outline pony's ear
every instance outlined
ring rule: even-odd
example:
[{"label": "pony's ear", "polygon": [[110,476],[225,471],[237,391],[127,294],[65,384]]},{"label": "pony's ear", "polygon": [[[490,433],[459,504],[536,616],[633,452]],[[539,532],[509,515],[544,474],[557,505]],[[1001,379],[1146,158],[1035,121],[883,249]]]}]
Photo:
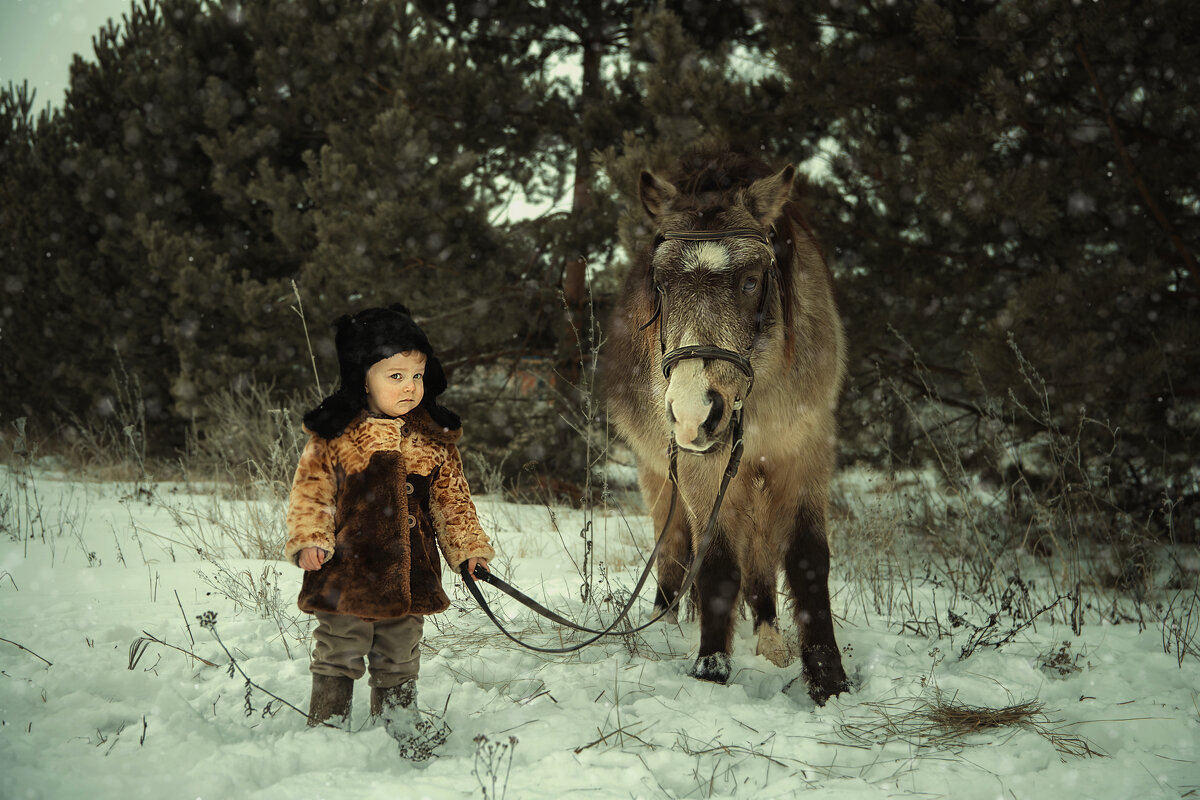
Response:
[{"label": "pony's ear", "polygon": [[662,180],[649,171],[642,171],[639,189],[639,196],[645,210],[651,219],[655,219],[665,212],[678,194],[678,190],[669,182]]},{"label": "pony's ear", "polygon": [[795,177],[795,170],[793,164],[789,164],[783,169],[771,176],[757,180],[745,190],[745,200],[747,209],[762,226],[769,227],[780,217],[784,204],[788,201]]}]

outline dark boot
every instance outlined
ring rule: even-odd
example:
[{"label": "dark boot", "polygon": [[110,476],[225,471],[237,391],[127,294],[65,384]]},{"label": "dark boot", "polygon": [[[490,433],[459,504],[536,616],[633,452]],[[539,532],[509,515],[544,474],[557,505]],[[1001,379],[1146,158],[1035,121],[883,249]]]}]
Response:
[{"label": "dark boot", "polygon": [[382,721],[388,733],[398,742],[401,756],[412,761],[424,761],[432,755],[435,748],[445,742],[450,729],[445,723],[435,724],[429,720],[422,719],[418,709],[416,695],[416,679],[411,679],[397,686],[384,688],[373,688],[371,694],[371,713]]},{"label": "dark boot", "polygon": [[328,721],[338,728],[349,729],[352,704],[353,688],[353,679],[342,676],[329,676],[314,673],[308,725],[316,726]]},{"label": "dark boot", "polygon": [[416,679],[410,679],[395,687],[372,688],[370,705],[372,716],[380,719],[390,735],[399,740],[401,735],[413,733],[420,719],[416,701]]}]

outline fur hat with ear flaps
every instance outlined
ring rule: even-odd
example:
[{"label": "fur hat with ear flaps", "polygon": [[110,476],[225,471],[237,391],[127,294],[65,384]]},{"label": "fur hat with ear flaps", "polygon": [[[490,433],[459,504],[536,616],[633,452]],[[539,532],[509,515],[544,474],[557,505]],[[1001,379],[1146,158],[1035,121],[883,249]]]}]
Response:
[{"label": "fur hat with ear flaps", "polygon": [[401,304],[393,304],[385,308],[372,308],[341,317],[334,322],[336,347],[340,371],[340,384],[337,390],[304,416],[304,424],[313,432],[326,439],[335,439],[367,406],[365,384],[367,371],[374,363],[401,352],[420,351],[427,359],[424,375],[424,396],[419,406],[425,409],[435,423],[447,429],[461,428],[460,417],[435,402],[437,398],[447,387],[445,374],[425,334],[413,319],[407,307]]}]

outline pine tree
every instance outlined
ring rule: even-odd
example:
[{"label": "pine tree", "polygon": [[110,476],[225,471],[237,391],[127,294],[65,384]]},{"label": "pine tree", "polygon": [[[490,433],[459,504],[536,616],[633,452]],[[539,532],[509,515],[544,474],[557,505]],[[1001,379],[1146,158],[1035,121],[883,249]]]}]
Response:
[{"label": "pine tree", "polygon": [[[68,376],[78,350],[85,348],[96,331],[79,326],[74,307],[62,301],[59,289],[60,270],[89,248],[72,222],[77,216],[71,181],[60,169],[70,154],[58,115],[47,110],[33,116],[35,94],[25,85],[10,85],[0,90],[0,207],[0,364],[0,418],[6,423],[23,416],[52,430],[61,415],[84,415],[93,410],[94,394],[63,390],[72,386]],[[43,407],[55,410],[55,417],[46,420],[38,413]],[[108,363],[102,359],[96,366],[101,369]]]},{"label": "pine tree", "polygon": [[[604,266],[612,257],[619,197],[598,190],[594,156],[605,148],[622,148],[626,134],[644,131],[651,118],[643,110],[643,89],[633,77],[635,54],[630,48],[642,15],[657,4],[632,0],[550,3],[525,0],[493,0],[464,2],[418,2],[446,35],[463,44],[478,72],[495,68],[526,87],[507,108],[496,104],[492,113],[503,122],[503,136],[488,143],[492,147],[503,148],[512,166],[509,175],[548,176],[531,186],[535,201],[545,185],[570,194],[570,213],[532,227],[540,241],[548,243],[546,282],[563,294],[577,333],[581,326],[588,264]],[[684,25],[706,45],[745,34],[751,23],[737,4],[716,4],[684,17]],[[572,333],[559,342],[568,353],[577,347]],[[667,3],[681,8],[695,4]]]},{"label": "pine tree", "polygon": [[[999,460],[982,431],[1001,426],[1010,452],[1051,437],[1078,442],[1094,475],[1109,470],[1126,506],[1154,514],[1162,498],[1197,494],[1181,475],[1191,469],[1196,385],[1198,208],[1195,197],[1197,48],[1185,45],[1182,32],[1197,29],[1197,10],[1188,2],[1067,4],[1032,1],[970,4],[866,2],[752,3],[747,12],[762,20],[769,44],[757,69],[730,71],[698,54],[679,24],[660,16],[649,41],[660,57],[643,76],[657,131],[682,131],[671,143],[708,136],[746,141],[774,160],[824,164],[802,195],[840,278],[840,302],[849,327],[855,377],[846,419],[850,442],[859,441],[874,458],[879,449],[858,436],[858,414],[879,417],[881,398],[896,398],[883,412],[898,434],[892,446],[922,444],[917,425],[906,442],[905,410],[935,402],[961,415],[953,445],[966,464]],[[610,158],[611,174],[629,193],[637,168],[630,155],[655,164],[664,151],[661,136]],[[692,103],[706,82],[713,102]],[[636,242],[637,227],[630,221],[625,238]],[[900,391],[879,393],[878,378]],[[653,92],[674,80],[680,91]]]},{"label": "pine tree", "polygon": [[[1196,249],[1200,244],[1200,215],[1195,204],[1197,48],[1183,46],[1180,32],[1196,29],[1200,16],[1189,2],[1080,4],[1023,2],[949,7],[927,2],[890,9],[863,3],[853,12],[832,4],[824,10],[831,34],[818,60],[804,53],[784,69],[840,99],[830,129],[845,151],[834,158],[830,211],[852,223],[837,226],[842,260],[853,259],[851,291],[862,319],[866,308],[888,308],[889,323],[913,337],[904,347],[877,329],[857,338],[903,381],[916,382],[904,348],[910,346],[936,371],[939,396],[986,419],[991,412],[984,400],[1013,396],[1031,414],[1009,411],[1006,415],[1017,443],[1053,431],[1069,439],[1079,430],[1084,449],[1112,473],[1112,484],[1128,489],[1127,508],[1154,509],[1173,482],[1170,473],[1190,467],[1194,427],[1185,421],[1196,389],[1197,293]],[[1118,426],[1120,449],[1109,458]]]},{"label": "pine tree", "polygon": [[[59,288],[83,325],[94,332],[76,354],[70,386],[81,388],[107,376],[97,369],[119,358],[123,371],[137,381],[156,440],[177,445],[192,408],[171,392],[182,380],[178,353],[170,346],[173,335],[193,322],[172,317],[176,272],[205,253],[194,244],[214,239],[220,242],[211,248],[225,252],[232,247],[224,208],[211,187],[210,164],[196,139],[203,126],[202,106],[197,102],[207,71],[225,69],[229,40],[207,25],[201,2],[186,0],[161,4],[147,1],[132,4],[120,25],[111,21],[94,39],[95,62],[76,59],[62,115],[64,131],[73,151],[62,167],[75,183],[81,214],[74,227],[85,227],[92,243],[77,253],[68,273],[60,277]],[[193,239],[166,258],[161,246],[167,231],[178,231]],[[107,385],[106,392],[120,393],[120,385]]]},{"label": "pine tree", "polygon": [[[34,124],[11,89],[4,99],[3,252],[7,282],[5,332],[41,328],[42,341],[5,359],[6,386],[24,385],[24,401],[5,400],[5,414],[58,395],[73,409],[104,406],[120,362],[141,377],[150,415],[176,427],[205,413],[205,398],[218,388],[272,381],[280,393],[312,386],[304,333],[292,311],[294,279],[304,299],[323,381],[336,373],[327,323],[358,306],[400,300],[413,306],[465,384],[528,353],[549,357],[568,384],[591,327],[582,303],[585,274],[600,305],[647,233],[635,195],[641,169],[666,169],[689,145],[733,140],[775,162],[821,166],[798,192],[836,270],[853,352],[845,441],[856,457],[880,458],[878,436],[860,418],[886,418],[892,452],[922,444],[904,409],[955,408],[962,414],[953,442],[965,464],[997,459],[977,431],[999,429],[1006,447],[1071,435],[1148,514],[1162,496],[1198,495],[1189,482],[1197,368],[1196,50],[1182,33],[1196,28],[1197,12],[1184,0],[1071,5],[1033,0],[973,4],[749,0],[739,3],[368,2],[351,7],[308,0],[255,3],[140,0],[122,22],[97,35],[97,64],[76,62],[66,108]],[[563,474],[582,468],[554,409],[535,423],[560,430],[517,452]],[[536,202],[570,198],[570,211],[509,222],[506,205],[517,194]],[[497,453],[527,412],[479,406]],[[38,376],[53,376],[60,391],[38,396]]]},{"label": "pine tree", "polygon": [[[282,396],[313,383],[303,327],[292,311],[294,280],[305,300],[325,382],[337,373],[327,324],[335,317],[370,303],[405,301],[444,333],[449,364],[498,351],[493,338],[506,329],[517,342],[528,315],[509,264],[524,259],[493,232],[489,216],[496,178],[470,146],[474,131],[460,110],[497,87],[476,79],[402,7],[380,1],[352,8],[311,1],[252,4],[163,0],[134,5],[121,26],[111,25],[96,37],[96,64],[77,61],[62,120],[66,138],[76,144],[67,165],[82,207],[76,226],[91,231],[92,241],[60,291],[80,308],[81,321],[97,332],[78,361],[80,386],[90,365],[110,363],[117,351],[132,374],[140,376],[151,414],[181,432],[183,423],[220,424],[205,418],[212,393],[262,381]],[[482,309],[492,316],[489,327],[471,324]]]}]

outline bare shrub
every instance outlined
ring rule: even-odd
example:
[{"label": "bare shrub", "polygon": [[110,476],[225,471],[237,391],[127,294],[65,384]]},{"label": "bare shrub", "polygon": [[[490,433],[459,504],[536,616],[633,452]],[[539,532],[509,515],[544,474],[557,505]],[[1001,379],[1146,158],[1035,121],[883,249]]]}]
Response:
[{"label": "bare shrub", "polygon": [[519,740],[514,736],[509,736],[506,741],[493,741],[481,734],[473,740],[476,746],[472,773],[479,783],[484,800],[502,800],[505,796],[514,753]]},{"label": "bare shrub", "polygon": [[282,400],[276,397],[272,386],[251,381],[242,387],[225,389],[205,399],[209,419],[220,420],[217,424],[203,430],[192,430],[188,448],[188,473],[230,481],[236,496],[286,499],[294,472],[306,440],[301,421],[302,411],[320,400],[304,394]]},{"label": "bare shrub", "polygon": [[197,575],[218,594],[233,602],[235,606],[252,612],[261,618],[274,621],[280,633],[280,640],[288,657],[293,657],[287,640],[302,644],[308,641],[312,622],[310,617],[299,612],[290,592],[285,596],[281,589],[280,574],[276,563],[265,563],[257,573],[248,568],[238,568],[230,565],[228,561],[206,557],[206,561],[213,571],[197,570]]},{"label": "bare shrub", "polygon": [[[118,368],[110,373],[114,393],[101,398],[97,414],[85,419],[72,415],[69,424],[60,431],[61,444],[56,449],[56,457],[71,471],[97,479],[133,481],[135,493],[146,489],[153,480],[151,463],[148,457],[149,437],[140,377],[128,372],[118,350],[116,354]],[[156,464],[155,472],[164,473],[163,465]]]},{"label": "bare shrub", "polygon": [[[878,419],[873,428],[884,448],[885,468],[893,475],[933,473],[939,483],[891,514],[910,551],[913,541],[928,547],[932,572],[953,596],[969,597],[994,608],[1003,604],[1010,577],[1021,574],[1023,563],[1033,557],[1050,583],[1039,602],[1079,633],[1087,608],[1111,620],[1142,620],[1140,608],[1152,587],[1154,540],[1146,521],[1138,522],[1120,509],[1120,494],[1111,471],[1120,443],[1118,431],[1105,422],[1077,413],[1073,428],[1064,428],[1046,383],[1010,337],[1010,349],[1025,385],[1022,396],[1038,398],[1032,407],[1013,391],[990,393],[977,373],[978,396],[944,396],[945,377],[928,367],[899,334],[895,335],[907,352],[904,371],[876,374],[873,398],[903,415],[903,419]],[[1108,601],[1115,587],[1134,608],[1126,611],[1117,600]],[[1110,442],[1102,453],[1091,449],[1098,440]],[[879,587],[883,579],[872,577],[870,586]]]},{"label": "bare shrub", "polygon": [[153,502],[169,514],[179,531],[185,545],[203,557],[210,558],[238,557],[277,560],[281,557],[286,534],[284,501],[274,498],[237,500],[224,495],[210,486],[207,490],[185,496],[182,502],[156,495]]},{"label": "bare shrub", "polygon": [[1157,606],[1162,635],[1164,653],[1175,655],[1180,667],[1188,656],[1200,659],[1200,644],[1196,641],[1200,631],[1200,573],[1194,565],[1189,568],[1172,552],[1171,557],[1173,569],[1167,581],[1168,598]]}]

